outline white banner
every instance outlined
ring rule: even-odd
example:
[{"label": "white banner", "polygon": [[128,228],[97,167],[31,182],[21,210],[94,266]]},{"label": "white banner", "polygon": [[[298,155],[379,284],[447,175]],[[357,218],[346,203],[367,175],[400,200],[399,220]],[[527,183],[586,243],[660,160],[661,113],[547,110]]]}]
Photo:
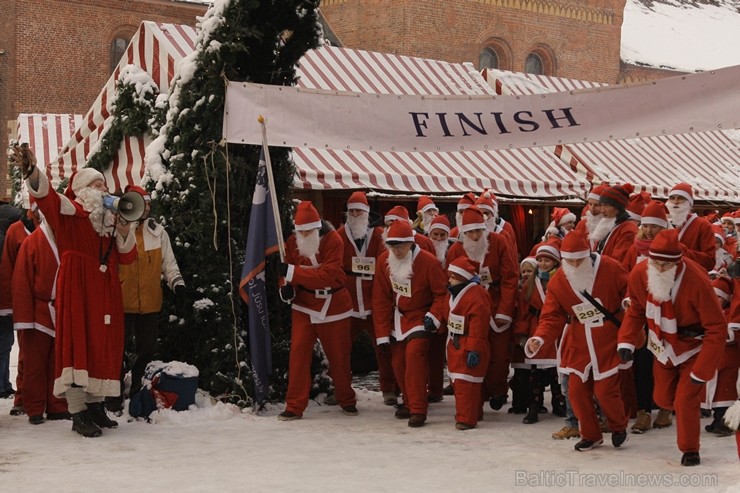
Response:
[{"label": "white banner", "polygon": [[449,96],[385,95],[315,90],[292,87],[230,82],[227,89],[224,122],[224,138],[231,143],[262,144],[262,133],[258,117],[263,114],[268,129],[269,145],[277,146],[376,151],[472,151],[543,146],[740,128],[740,65],[708,72],[668,78],[643,84],[524,96]]}]

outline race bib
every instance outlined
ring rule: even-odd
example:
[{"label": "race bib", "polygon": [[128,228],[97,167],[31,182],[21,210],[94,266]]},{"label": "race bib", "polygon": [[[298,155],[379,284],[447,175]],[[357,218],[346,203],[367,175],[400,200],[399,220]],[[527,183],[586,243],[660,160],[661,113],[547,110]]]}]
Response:
[{"label": "race bib", "polygon": [[480,270],[479,274],[481,281],[482,285],[483,284],[489,285],[492,281],[492,276],[489,267],[485,266],[486,267],[481,267]]},{"label": "race bib", "polygon": [[649,329],[648,336],[647,347],[655,357],[655,358],[664,363],[667,359],[665,355],[665,347],[663,341],[659,339],[653,331]]},{"label": "race bib", "polygon": [[375,271],[375,257],[364,257],[352,256],[351,272],[362,275],[374,275]]},{"label": "race bib", "polygon": [[454,334],[464,335],[465,329],[465,317],[451,313],[449,315],[447,326],[449,333]]},{"label": "race bib", "polygon": [[[584,325],[597,326],[603,325],[603,314],[594,306],[589,302],[585,302],[572,307],[577,320]],[[601,301],[597,299],[597,301]]]},{"label": "race bib", "polygon": [[391,279],[392,287],[393,291],[398,294],[402,296],[411,297],[411,281],[407,280],[400,282]]}]

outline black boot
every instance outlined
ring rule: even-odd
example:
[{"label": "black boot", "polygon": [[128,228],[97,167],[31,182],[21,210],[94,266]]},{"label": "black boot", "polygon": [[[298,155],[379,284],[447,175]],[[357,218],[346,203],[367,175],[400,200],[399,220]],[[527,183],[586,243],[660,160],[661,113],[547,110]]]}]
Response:
[{"label": "black boot", "polygon": [[118,424],[117,422],[108,418],[105,408],[102,402],[96,403],[88,403],[87,406],[89,415],[91,419],[98,427],[103,428],[117,428]]},{"label": "black boot", "polygon": [[73,423],[72,430],[73,431],[85,437],[98,437],[102,435],[102,431],[92,420],[87,411],[81,411],[81,412],[72,414],[72,419]]},{"label": "black boot", "polygon": [[565,398],[562,392],[560,382],[559,384],[556,368],[549,368],[547,372],[551,392],[552,414],[559,417],[566,417],[566,409]]},{"label": "black boot", "polygon": [[539,410],[542,404],[543,397],[542,378],[543,370],[533,368],[530,372],[529,388],[530,392],[529,405],[529,410],[527,414],[523,419],[523,424],[531,424],[539,422]]},{"label": "black boot", "polygon": [[512,414],[523,414],[527,412],[527,404],[529,396],[529,376],[530,370],[522,368],[515,368],[513,376],[509,383],[509,386],[512,391],[512,406],[510,407],[508,412]]}]

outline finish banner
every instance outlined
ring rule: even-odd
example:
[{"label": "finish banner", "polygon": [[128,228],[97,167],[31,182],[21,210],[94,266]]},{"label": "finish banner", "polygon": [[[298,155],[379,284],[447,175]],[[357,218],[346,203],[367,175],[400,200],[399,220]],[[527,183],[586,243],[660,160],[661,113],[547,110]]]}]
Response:
[{"label": "finish banner", "polygon": [[262,129],[257,117],[264,116],[270,146],[343,149],[358,151],[424,152],[471,151],[531,147],[732,129],[740,128],[740,65],[712,71],[673,77],[636,85],[615,86],[527,96],[443,96],[387,95],[319,90],[235,82],[229,82],[226,94],[223,137],[230,143],[262,144]]}]

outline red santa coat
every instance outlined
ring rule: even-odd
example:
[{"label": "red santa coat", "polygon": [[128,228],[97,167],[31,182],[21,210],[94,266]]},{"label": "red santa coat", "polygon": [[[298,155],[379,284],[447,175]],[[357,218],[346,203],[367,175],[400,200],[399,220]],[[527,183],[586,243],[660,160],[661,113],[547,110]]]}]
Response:
[{"label": "red santa coat", "polygon": [[740,341],[740,332],[736,332],[740,330],[740,279],[733,279],[733,290],[730,308],[728,318],[728,325],[729,329],[734,331],[735,339]]},{"label": "red santa coat", "polygon": [[638,226],[632,221],[626,220],[614,226],[614,228],[600,245],[599,253],[606,256],[622,261],[629,249],[633,246],[635,237],[638,231]]},{"label": "red santa coat", "polygon": [[318,253],[310,258],[304,257],[299,253],[294,232],[286,242],[286,262],[290,264],[285,280],[295,288],[295,297],[292,303],[292,309],[308,314],[312,323],[325,323],[348,318],[352,315],[352,303],[350,292],[346,289],[347,277],[343,268],[343,258],[344,244],[338,232],[332,229],[321,236]]},{"label": "red santa coat", "polygon": [[[692,368],[692,375],[696,380],[707,381],[713,378],[724,349],[727,332],[727,324],[720,305],[704,268],[689,259],[684,259],[678,266],[675,283],[671,292],[675,317],[667,320],[665,312],[661,316],[660,309],[647,300],[647,262],[638,263],[630,275],[629,284],[631,302],[625,316],[620,333],[619,342],[620,347],[639,348],[644,340],[644,326],[650,316],[660,320],[659,327],[650,326],[648,347],[654,354],[658,362],[669,367],[677,366],[698,354]],[[678,331],[681,327],[702,326],[705,332],[703,339],[679,336]]]},{"label": "red santa coat", "polygon": [[0,316],[5,316],[12,315],[12,289],[11,284],[15,265],[19,250],[22,242],[31,234],[22,221],[18,220],[9,226],[7,230],[3,246],[3,253],[0,262]]},{"label": "red santa coat", "polygon": [[[413,275],[410,281],[410,292],[402,286],[394,288],[388,264],[389,251],[382,252],[378,259],[378,270],[373,283],[373,319],[377,344],[389,343],[391,335],[398,341],[402,341],[415,332],[424,331],[424,317],[428,315],[435,320],[435,325],[439,327],[444,317],[447,279],[437,258],[432,254],[416,246],[411,252],[413,260]],[[405,292],[411,295],[401,294]]]},{"label": "red santa coat", "polygon": [[[559,350],[559,372],[570,374],[577,374],[585,383],[592,371],[594,380],[601,380],[616,374],[619,369],[620,363],[617,351],[617,326],[604,318],[599,321],[583,323],[576,312],[583,313],[578,307],[586,307],[589,303],[583,295],[574,291],[561,268],[549,282],[545,301],[534,336],[543,344],[554,344],[556,339],[562,334]],[[621,303],[627,288],[628,273],[617,260],[594,253],[594,280],[588,292],[608,310],[620,318]],[[526,350],[528,358],[534,356]]]},{"label": "red santa coat", "polygon": [[[539,316],[544,306],[544,301],[546,298],[546,292],[541,280],[535,277],[535,286],[529,301],[523,288],[519,293],[517,319],[514,325],[514,333],[515,337],[522,336],[527,339],[534,336],[539,320]],[[553,343],[547,343],[539,348],[537,354],[530,357],[525,357],[524,361],[525,365],[536,365],[540,368],[548,368],[557,366],[557,341]]]},{"label": "red santa coat", "polygon": [[515,232],[512,225],[510,223],[499,217],[497,221],[493,232],[496,233],[501,234],[510,242],[511,250],[515,258],[518,259],[518,251],[517,240]]},{"label": "red santa coat", "polygon": [[689,216],[686,221],[679,229],[679,241],[688,248],[683,255],[693,260],[709,271],[713,269],[716,261],[716,246],[714,234],[710,223],[705,219],[692,212]]},{"label": "red santa coat", "polygon": [[[506,330],[508,326],[497,328],[494,322],[494,318],[499,318],[512,322],[515,308],[518,282],[518,263],[511,251],[511,243],[502,235],[493,232],[487,234],[488,242],[488,250],[480,268],[481,284],[488,289],[491,305],[491,328],[498,332]],[[467,256],[462,242],[457,242],[449,248],[447,256],[447,266],[460,256]]]},{"label": "red santa coat", "polygon": [[47,225],[43,223],[22,244],[17,259],[13,277],[12,288],[15,295],[13,299],[13,321],[15,330],[35,329],[54,337],[55,333],[54,323],[55,311],[53,305],[56,293],[56,278],[59,265],[59,255],[56,245]]},{"label": "red santa coat", "polygon": [[436,253],[433,241],[429,237],[419,233],[413,230],[414,239],[415,243],[423,250],[427,251],[432,254],[436,256]]},{"label": "red santa coat", "polygon": [[[445,306],[447,310],[444,316],[447,321],[447,344],[446,351],[447,357],[448,373],[452,381],[463,380],[475,383],[483,383],[490,356],[490,350],[488,339],[489,324],[491,315],[489,297],[486,289],[478,284],[470,283],[461,290],[454,299],[448,291]],[[470,369],[467,365],[467,356],[470,351],[479,353],[480,363],[475,367]],[[452,341],[457,335],[458,347]]]},{"label": "red santa coat", "polygon": [[[54,396],[61,396],[73,384],[80,386],[88,393],[98,396],[116,396],[120,394],[120,369],[124,340],[124,317],[118,265],[133,262],[136,258],[135,238],[132,231],[125,240],[114,237],[102,237],[96,232],[81,205],[50,190],[48,181],[44,174],[40,172],[38,191],[29,186],[30,194],[36,197],[38,205],[55,237],[60,258],[60,263],[57,280],[56,313],[56,378],[54,384]],[[101,252],[107,252],[110,247],[110,253],[103,266]]]},{"label": "red santa coat", "polygon": [[[352,317],[365,319],[372,311],[372,283],[377,265],[377,258],[385,249],[382,237],[382,227],[368,228],[362,247],[358,248],[349,229],[344,224],[337,231],[344,244],[343,255],[343,267],[347,277],[347,286],[353,303]],[[367,271],[370,264],[372,272]]]}]

